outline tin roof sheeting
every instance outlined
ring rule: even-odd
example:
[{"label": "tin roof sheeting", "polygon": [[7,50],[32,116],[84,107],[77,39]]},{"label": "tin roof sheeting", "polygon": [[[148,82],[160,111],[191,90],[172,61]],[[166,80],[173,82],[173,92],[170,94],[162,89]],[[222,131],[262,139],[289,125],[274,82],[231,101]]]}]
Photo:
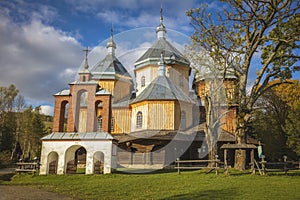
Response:
[{"label": "tin roof sheeting", "polygon": [[54,132],[41,138],[41,140],[112,140],[114,139],[109,133],[105,132],[88,132],[84,133],[80,132]]}]

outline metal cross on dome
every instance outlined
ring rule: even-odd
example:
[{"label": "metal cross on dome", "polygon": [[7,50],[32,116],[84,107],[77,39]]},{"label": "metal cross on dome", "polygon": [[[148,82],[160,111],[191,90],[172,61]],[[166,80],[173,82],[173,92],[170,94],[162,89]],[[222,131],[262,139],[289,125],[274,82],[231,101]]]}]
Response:
[{"label": "metal cross on dome", "polygon": [[88,52],[92,51],[88,48],[88,47],[87,45],[86,49],[82,50],[86,53],[86,58],[87,60]]},{"label": "metal cross on dome", "polygon": [[89,49],[87,45],[86,49],[82,50],[86,53],[85,59],[85,63],[84,68],[87,69],[88,67],[88,52],[92,51],[90,50]]}]

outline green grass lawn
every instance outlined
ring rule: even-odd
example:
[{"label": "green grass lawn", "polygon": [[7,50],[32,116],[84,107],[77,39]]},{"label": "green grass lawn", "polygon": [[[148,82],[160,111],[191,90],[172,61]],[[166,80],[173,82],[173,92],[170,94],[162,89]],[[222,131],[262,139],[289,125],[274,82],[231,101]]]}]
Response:
[{"label": "green grass lawn", "polygon": [[42,176],[26,174],[15,175],[11,182],[0,182],[0,184],[30,185],[44,189],[49,191],[53,191],[81,199],[300,199],[300,171],[291,172],[287,175],[281,174],[271,174],[267,176],[253,175],[237,172],[231,173],[230,177],[223,174],[215,175],[214,173],[206,174],[202,171],[188,171],[183,172],[179,175],[175,172],[160,172],[148,174],[132,174],[118,173],[103,175],[86,175],[82,174],[70,175],[50,175]]}]

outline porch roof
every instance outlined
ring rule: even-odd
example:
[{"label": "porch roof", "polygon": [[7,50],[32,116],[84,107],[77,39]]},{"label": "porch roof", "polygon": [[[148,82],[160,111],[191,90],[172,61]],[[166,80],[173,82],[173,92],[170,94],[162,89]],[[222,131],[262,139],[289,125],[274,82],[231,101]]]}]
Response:
[{"label": "porch roof", "polygon": [[256,145],[252,144],[223,144],[221,147],[221,149],[256,149],[257,147]]},{"label": "porch roof", "polygon": [[41,138],[41,140],[45,141],[52,140],[112,140],[114,139],[109,133],[105,132],[54,132]]}]

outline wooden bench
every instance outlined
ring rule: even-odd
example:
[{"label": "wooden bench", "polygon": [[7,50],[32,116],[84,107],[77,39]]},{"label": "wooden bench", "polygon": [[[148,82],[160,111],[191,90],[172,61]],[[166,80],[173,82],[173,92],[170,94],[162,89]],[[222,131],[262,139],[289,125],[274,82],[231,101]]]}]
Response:
[{"label": "wooden bench", "polygon": [[16,162],[17,168],[14,170],[19,173],[24,172],[30,172],[34,174],[39,168],[39,163],[35,162],[18,162],[17,164]]}]

